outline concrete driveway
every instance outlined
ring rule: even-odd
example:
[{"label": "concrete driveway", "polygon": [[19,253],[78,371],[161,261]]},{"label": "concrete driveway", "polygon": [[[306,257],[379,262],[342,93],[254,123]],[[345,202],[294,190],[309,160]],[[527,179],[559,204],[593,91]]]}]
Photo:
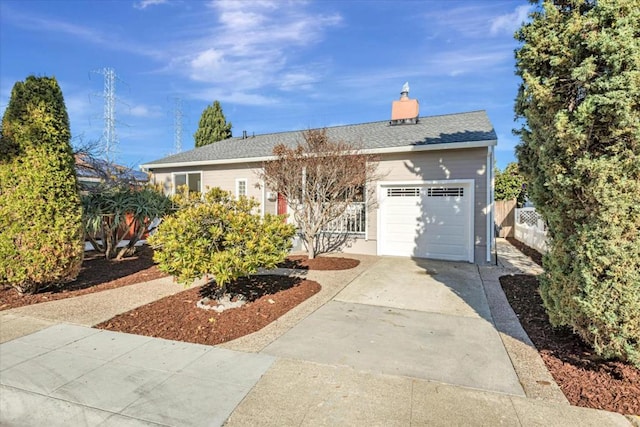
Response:
[{"label": "concrete driveway", "polygon": [[346,287],[332,300],[313,313],[264,349],[263,353],[275,356],[334,365],[348,366],[362,371],[418,378],[502,393],[524,396],[523,390],[498,333],[491,319],[489,308],[476,265],[464,263],[384,257]]},{"label": "concrete driveway", "polygon": [[[551,384],[553,380],[513,313],[509,314],[497,278],[507,270],[480,267],[483,283],[475,265],[421,260],[356,256],[362,264],[347,271],[309,271],[308,277],[323,284],[321,291],[262,330],[224,345],[212,347],[93,329],[88,326],[176,290],[162,280],[16,309],[0,315],[0,425],[23,426],[201,426],[218,425],[235,426],[432,425],[436,426],[465,425],[629,426],[629,422],[619,414],[569,406],[566,401],[552,401],[530,384]],[[504,346],[508,349],[527,392],[525,398]],[[504,303],[497,303],[496,295],[501,293]],[[531,369],[535,359],[541,370]],[[492,322],[485,292],[491,304]]]}]

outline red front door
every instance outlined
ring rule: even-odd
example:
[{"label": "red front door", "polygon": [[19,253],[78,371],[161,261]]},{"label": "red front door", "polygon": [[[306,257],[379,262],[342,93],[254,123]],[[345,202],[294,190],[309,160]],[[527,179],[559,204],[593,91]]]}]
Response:
[{"label": "red front door", "polygon": [[287,213],[287,205],[286,200],[283,194],[279,193],[278,192],[277,201],[277,214],[280,215],[286,215]]}]

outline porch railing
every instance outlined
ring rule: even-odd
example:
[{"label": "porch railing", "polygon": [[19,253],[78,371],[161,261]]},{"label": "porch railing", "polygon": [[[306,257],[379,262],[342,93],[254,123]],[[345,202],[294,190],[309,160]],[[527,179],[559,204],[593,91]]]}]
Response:
[{"label": "porch railing", "polygon": [[323,232],[332,233],[355,234],[364,234],[366,229],[366,212],[365,203],[361,202],[357,203],[353,203],[349,206],[344,214],[340,217],[332,221],[323,228]]}]

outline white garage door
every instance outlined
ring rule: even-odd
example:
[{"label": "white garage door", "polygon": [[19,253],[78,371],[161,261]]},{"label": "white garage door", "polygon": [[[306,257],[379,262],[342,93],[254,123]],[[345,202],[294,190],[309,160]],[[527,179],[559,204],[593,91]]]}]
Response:
[{"label": "white garage door", "polygon": [[473,262],[472,241],[472,196],[469,184],[448,184],[444,185],[427,185],[381,186],[382,193],[380,211],[380,254],[385,255],[407,256],[450,260],[460,260]]}]

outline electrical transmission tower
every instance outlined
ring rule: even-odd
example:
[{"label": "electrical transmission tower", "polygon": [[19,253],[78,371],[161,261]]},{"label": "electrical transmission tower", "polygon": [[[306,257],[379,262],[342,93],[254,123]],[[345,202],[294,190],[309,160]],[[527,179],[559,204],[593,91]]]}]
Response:
[{"label": "electrical transmission tower", "polygon": [[183,119],[184,116],[182,106],[182,99],[177,97],[174,100],[174,149],[175,153],[180,153],[182,150],[182,141]]},{"label": "electrical transmission tower", "polygon": [[102,96],[104,99],[104,110],[103,114],[104,124],[102,139],[104,157],[107,162],[111,162],[115,159],[115,155],[118,143],[118,137],[116,131],[116,110],[115,112],[116,97],[115,93],[116,87],[116,80],[117,76],[115,70],[109,66],[93,72],[104,75],[104,88]]}]

